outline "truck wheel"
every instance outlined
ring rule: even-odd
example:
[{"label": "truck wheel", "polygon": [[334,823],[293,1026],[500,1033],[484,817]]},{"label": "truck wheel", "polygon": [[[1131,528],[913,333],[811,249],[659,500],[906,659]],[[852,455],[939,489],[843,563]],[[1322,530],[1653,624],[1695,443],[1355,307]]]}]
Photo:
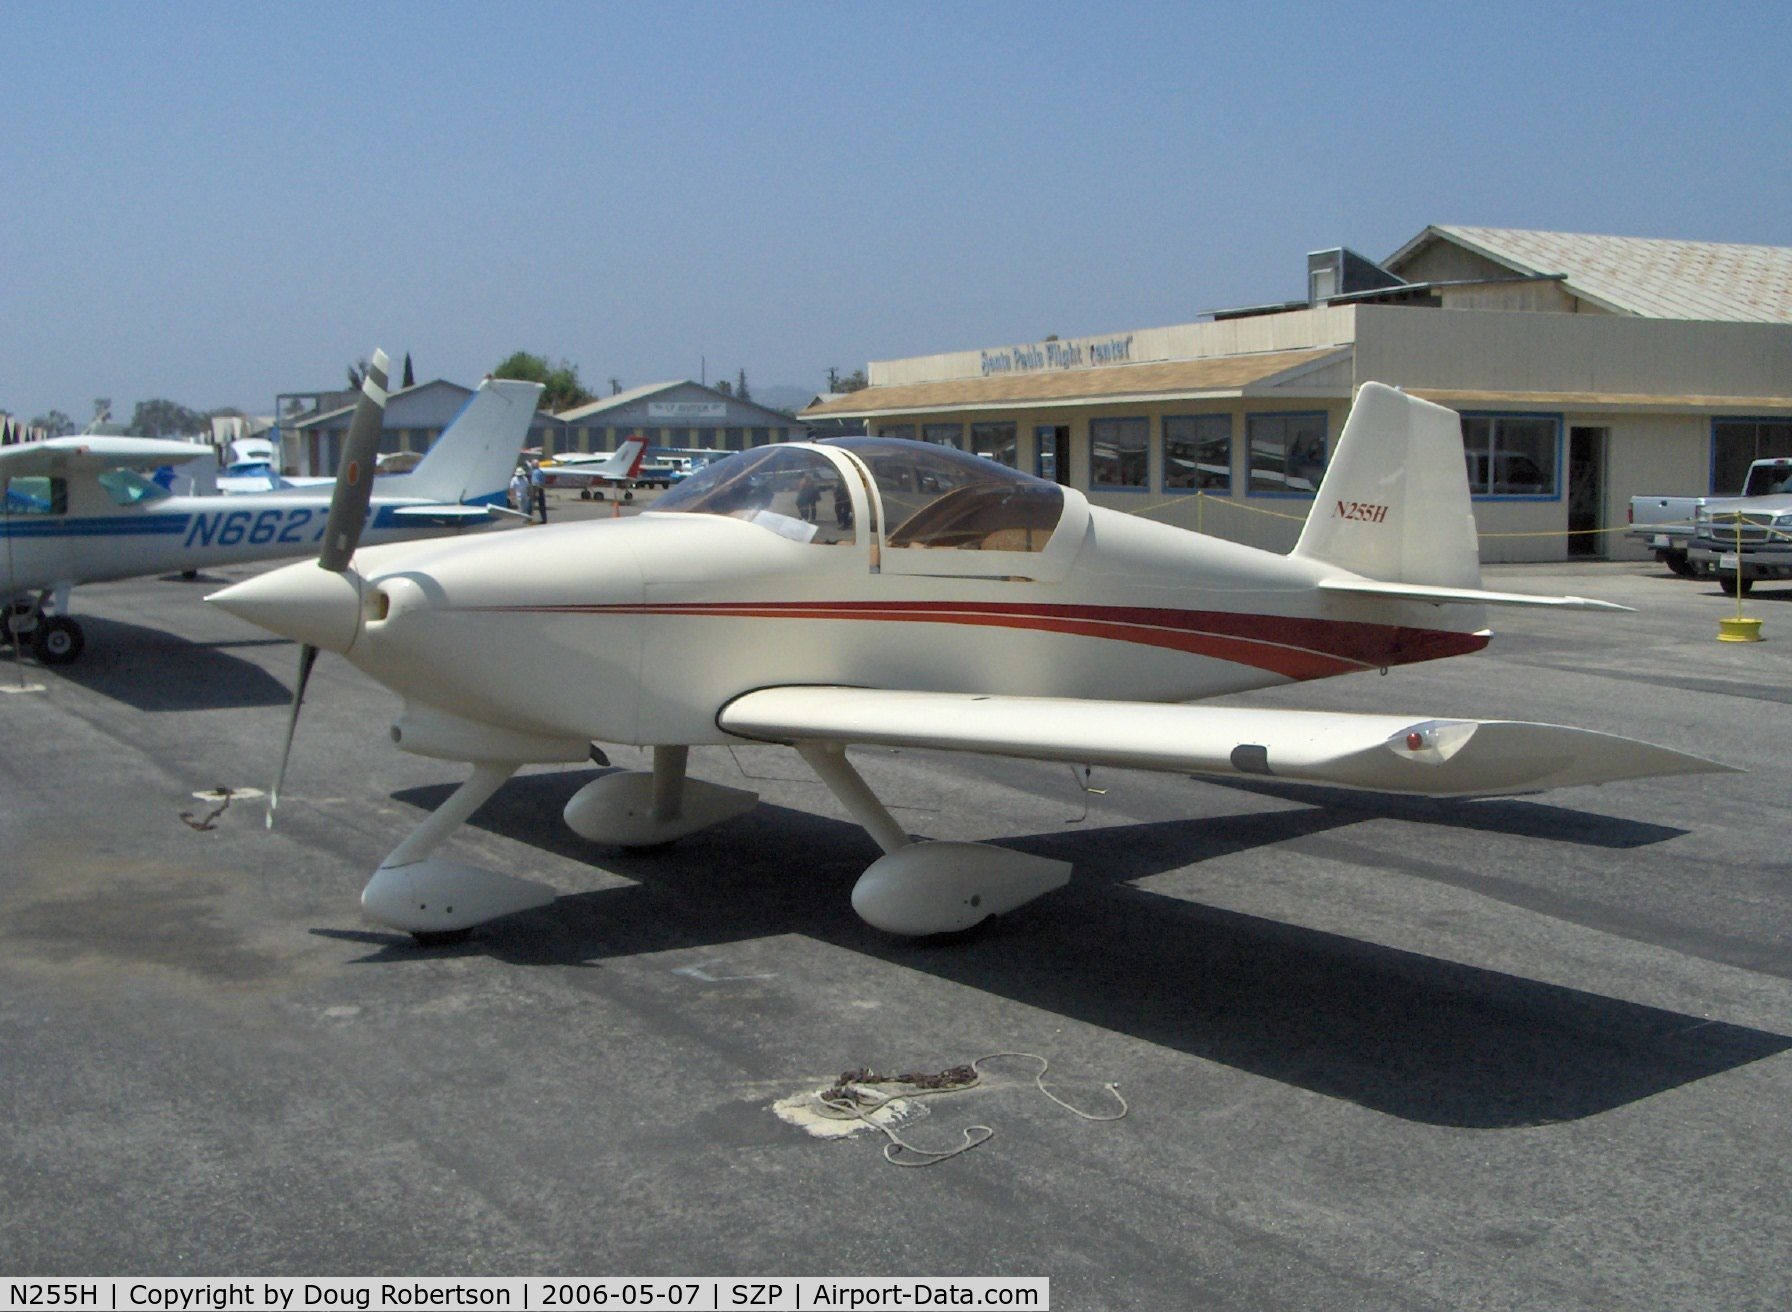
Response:
[{"label": "truck wheel", "polygon": [[1723,572],[1718,574],[1717,579],[1720,588],[1724,595],[1733,597],[1750,595],[1754,580],[1747,578],[1738,579],[1734,572]]},{"label": "truck wheel", "polygon": [[71,663],[79,657],[84,647],[84,635],[77,622],[66,616],[50,616],[41,620],[34,636],[34,649],[38,659],[45,665],[58,665]]},{"label": "truck wheel", "polygon": [[1687,553],[1684,549],[1669,549],[1660,553],[1660,560],[1675,575],[1688,578],[1697,577],[1698,571],[1689,561]]}]

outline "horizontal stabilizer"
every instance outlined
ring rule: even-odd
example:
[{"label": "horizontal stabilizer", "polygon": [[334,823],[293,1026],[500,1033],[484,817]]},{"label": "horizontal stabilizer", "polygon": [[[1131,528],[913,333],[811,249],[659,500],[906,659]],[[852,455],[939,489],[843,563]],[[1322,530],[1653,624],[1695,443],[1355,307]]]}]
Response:
[{"label": "horizontal stabilizer", "polygon": [[480,504],[432,503],[395,507],[390,512],[400,523],[411,526],[422,524],[467,524],[488,522],[494,518],[494,507]]},{"label": "horizontal stabilizer", "polygon": [[717,718],[722,729],[745,738],[784,742],[822,741],[916,747],[1161,771],[1268,777],[1385,792],[1437,796],[1488,796],[1644,777],[1730,771],[1732,767],[1632,739],[1551,724],[1358,714],[823,687],[785,687],[749,692],[725,706]]},{"label": "horizontal stabilizer", "polygon": [[1544,596],[1484,590],[1476,588],[1447,587],[1352,578],[1323,580],[1316,585],[1320,591],[1443,604],[1461,604],[1548,607],[1567,609],[1628,612],[1634,609],[1619,604],[1575,596]]}]

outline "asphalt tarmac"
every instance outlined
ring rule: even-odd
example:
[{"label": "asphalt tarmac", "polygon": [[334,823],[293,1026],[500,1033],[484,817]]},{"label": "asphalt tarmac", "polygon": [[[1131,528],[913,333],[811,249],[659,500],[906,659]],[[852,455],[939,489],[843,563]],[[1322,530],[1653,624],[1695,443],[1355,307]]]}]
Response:
[{"label": "asphalt tarmac", "polygon": [[[1490,568],[1489,587],[1598,596],[1637,607],[1635,615],[1501,611],[1492,648],[1475,656],[1254,695],[1239,703],[1543,719],[1639,736],[1746,767],[1748,774],[1614,784],[1501,801],[1436,803],[1102,770],[1084,785],[1070,768],[890,750],[855,752],[863,772],[913,833],[999,842],[1076,863],[1071,885],[958,942],[899,942],[857,921],[847,894],[876,851],[790,751],[698,749],[693,774],[763,793],[756,812],[654,854],[594,848],[565,829],[558,810],[592,771],[531,767],[498,793],[451,844],[463,859],[553,883],[560,901],[431,950],[361,920],[356,898],[371,870],[464,773],[389,746],[395,699],[328,654],[313,678],[276,831],[256,801],[235,801],[206,828],[201,789],[269,785],[297,651],[203,605],[202,595],[259,567],[77,589],[88,654],[59,670],[0,661],[0,683],[44,688],[0,695],[0,1270],[69,1275],[1049,1275],[1056,1309],[1777,1309],[1792,1306],[1792,867],[1786,852],[1792,587],[1750,598],[1769,640],[1752,646],[1714,640],[1734,601],[1647,564]],[[1100,1115],[1113,1081],[1131,1108],[1124,1120],[1084,1121],[1038,1094],[1027,1061],[994,1061],[983,1089],[927,1101],[899,1132],[922,1147],[954,1147],[972,1123],[995,1130],[983,1146],[922,1170],[886,1165],[879,1138],[814,1139],[771,1108],[854,1067],[925,1072],[1016,1050],[1048,1058],[1054,1092]],[[602,697],[603,689],[555,686],[543,698]]]}]

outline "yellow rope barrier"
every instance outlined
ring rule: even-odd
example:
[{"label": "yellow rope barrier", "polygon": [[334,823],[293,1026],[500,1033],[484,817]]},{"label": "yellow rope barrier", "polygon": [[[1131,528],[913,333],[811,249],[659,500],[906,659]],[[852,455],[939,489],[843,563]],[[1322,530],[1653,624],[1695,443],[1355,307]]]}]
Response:
[{"label": "yellow rope barrier", "polygon": [[[1207,503],[1266,516],[1304,523],[1308,515],[1274,511],[1226,496],[1212,495],[1204,491],[1197,491],[1191,495],[1162,501],[1125,512],[1140,517],[1156,514],[1161,510],[1185,506],[1192,502],[1196,505],[1197,532],[1204,532],[1204,510]],[[1561,529],[1526,531],[1480,532],[1478,536],[1484,538],[1512,538],[1586,536],[1628,532],[1631,526],[1624,525],[1595,529]]]}]

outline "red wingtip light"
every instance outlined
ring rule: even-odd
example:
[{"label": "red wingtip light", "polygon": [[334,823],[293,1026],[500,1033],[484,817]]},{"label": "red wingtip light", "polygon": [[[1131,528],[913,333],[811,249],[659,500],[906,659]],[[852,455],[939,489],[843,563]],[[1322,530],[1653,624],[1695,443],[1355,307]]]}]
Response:
[{"label": "red wingtip light", "polygon": [[1423,735],[1417,731],[1411,731],[1406,737],[1406,745],[1410,751],[1416,752],[1422,749],[1424,745]]}]

